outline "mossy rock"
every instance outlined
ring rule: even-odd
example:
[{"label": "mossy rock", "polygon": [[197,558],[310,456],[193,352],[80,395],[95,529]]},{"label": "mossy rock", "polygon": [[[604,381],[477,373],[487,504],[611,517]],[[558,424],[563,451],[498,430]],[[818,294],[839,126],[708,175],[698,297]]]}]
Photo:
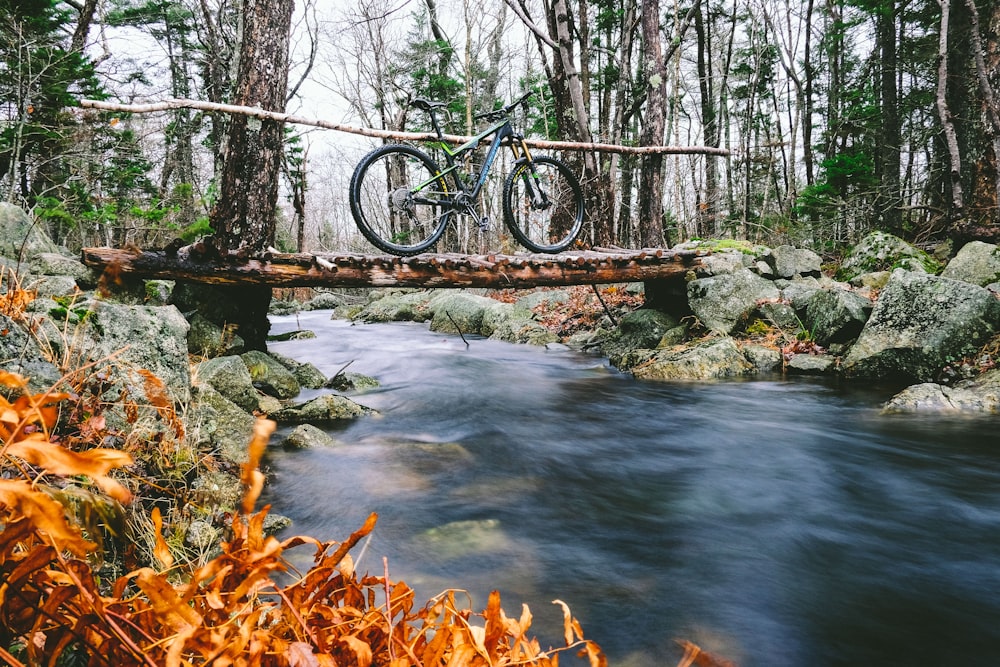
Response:
[{"label": "mossy rock", "polygon": [[898,268],[913,272],[936,274],[944,267],[929,254],[911,245],[899,237],[884,232],[876,231],[868,235],[852,249],[837,273],[838,280],[848,281],[862,274],[880,271],[891,271]]}]

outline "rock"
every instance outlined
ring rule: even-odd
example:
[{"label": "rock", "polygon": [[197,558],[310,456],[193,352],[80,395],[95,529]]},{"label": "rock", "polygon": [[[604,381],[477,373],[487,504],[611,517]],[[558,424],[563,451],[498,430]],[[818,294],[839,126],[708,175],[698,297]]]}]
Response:
[{"label": "rock", "polygon": [[326,292],[322,292],[317,294],[311,299],[303,304],[304,310],[332,310],[345,304],[346,300],[343,295]]},{"label": "rock", "polygon": [[251,350],[240,355],[253,381],[254,386],[265,393],[280,399],[289,399],[298,395],[301,389],[300,385],[293,374],[279,362],[267,353],[257,350]]},{"label": "rock", "polygon": [[38,339],[30,334],[28,330],[18,322],[0,313],[0,331],[6,332],[0,338],[0,369],[28,378],[30,391],[41,392],[55,385],[63,375],[56,366],[48,360],[52,357],[43,351]]},{"label": "rock", "polygon": [[632,351],[642,349],[651,350],[657,347],[666,333],[676,328],[679,324],[676,319],[659,310],[644,308],[628,313],[621,318],[617,329],[605,338],[602,345],[602,351],[609,359],[611,364],[623,370],[627,370],[626,357]]},{"label": "rock", "polygon": [[303,305],[297,301],[293,300],[283,300],[273,299],[268,307],[268,312],[270,315],[281,316],[294,314],[303,310]]},{"label": "rock", "polygon": [[294,429],[281,443],[283,448],[287,450],[297,450],[321,447],[331,447],[337,444],[335,440],[328,434],[322,430],[310,424],[301,424]]},{"label": "rock", "polygon": [[921,383],[907,388],[889,400],[882,408],[882,414],[910,413],[952,414],[957,413],[987,413],[994,414],[1000,411],[1000,391],[995,390],[982,392],[969,388],[951,388],[933,383]]},{"label": "rock", "polygon": [[251,413],[259,406],[258,393],[254,386],[249,370],[241,357],[234,355],[214,358],[197,364],[194,368],[194,374],[197,382],[204,382],[209,384],[217,391],[245,411]]},{"label": "rock", "polygon": [[0,255],[14,260],[27,261],[39,253],[58,253],[59,249],[39,224],[34,223],[30,217],[20,207],[4,202],[0,202]]},{"label": "rock", "polygon": [[831,355],[793,354],[786,364],[786,369],[789,374],[800,374],[809,375],[830,373],[836,369],[836,358]]},{"label": "rock", "polygon": [[784,245],[773,249],[774,265],[774,274],[780,278],[792,278],[798,276],[811,276],[818,277],[821,273],[821,265],[822,261],[819,255],[809,249],[801,249],[788,245]]},{"label": "rock", "polygon": [[529,293],[519,298],[514,304],[519,308],[524,309],[529,311],[540,305],[551,306],[565,303],[570,300],[570,293],[566,290],[559,289],[555,290],[540,290]]},{"label": "rock", "polygon": [[480,334],[484,313],[488,308],[492,308],[497,302],[492,299],[462,291],[443,291],[436,295],[428,302],[427,307],[433,314],[430,326],[431,331],[447,333]]},{"label": "rock", "polygon": [[284,408],[270,415],[272,419],[282,423],[324,422],[355,418],[373,412],[372,410],[358,404],[343,396],[337,395],[323,395],[304,403]]},{"label": "rock", "polygon": [[324,383],[324,388],[328,388],[335,389],[339,391],[362,391],[379,387],[380,383],[376,379],[369,376],[351,372],[341,372],[332,377]]},{"label": "rock", "polygon": [[77,296],[81,293],[75,279],[69,276],[52,275],[38,277],[31,282],[30,288],[34,290],[39,297],[70,297]]},{"label": "rock", "polygon": [[891,270],[902,268],[909,271],[928,273],[937,273],[941,268],[941,264],[927,253],[907,243],[901,239],[885,232],[876,231],[869,234],[851,250],[838,272],[838,279],[848,281],[863,273]]},{"label": "rock", "polygon": [[86,358],[94,359],[113,358],[115,365],[124,372],[131,387],[131,394],[135,397],[146,396],[147,380],[140,371],[147,370],[163,382],[168,393],[175,402],[185,402],[190,396],[190,366],[187,347],[188,322],[175,306],[134,306],[97,301],[86,322],[92,343],[81,343],[86,350]]},{"label": "rock", "polygon": [[941,274],[942,277],[959,280],[984,287],[992,283],[1000,281],[1000,247],[979,241],[972,241],[963,246],[955,257],[950,261]]},{"label": "rock", "polygon": [[976,351],[1000,326],[1000,302],[986,289],[963,282],[929,275],[896,270],[881,294],[865,327],[843,361],[843,368],[849,376],[882,377],[905,377],[921,382],[932,381],[946,364]]},{"label": "rock", "polygon": [[649,359],[631,369],[635,378],[648,380],[705,380],[741,376],[754,372],[754,367],[741,352],[732,338],[724,337],[676,350],[663,350],[657,352]]},{"label": "rock", "polygon": [[188,524],[184,539],[184,544],[198,553],[209,553],[218,546],[222,536],[221,530],[206,521],[196,520]]},{"label": "rock", "polygon": [[191,486],[193,493],[192,501],[204,507],[209,507],[218,512],[234,512],[242,496],[242,484],[239,477],[222,470],[214,471],[210,470],[201,473],[194,481]]},{"label": "rock", "polygon": [[758,315],[763,321],[784,331],[795,335],[802,331],[803,326],[801,321],[794,308],[789,304],[782,301],[769,301],[760,304],[758,308]]},{"label": "rock", "polygon": [[804,313],[809,301],[813,294],[819,290],[825,287],[818,279],[811,277],[793,280],[788,282],[782,281],[776,281],[775,285],[780,287],[782,299],[790,304],[797,313]]},{"label": "rock", "polygon": [[144,284],[145,298],[146,305],[163,306],[169,305],[173,290],[175,285],[175,281],[153,279],[155,280],[146,280]]},{"label": "rock", "polygon": [[431,293],[420,291],[412,292],[392,293],[369,303],[353,318],[363,322],[426,321],[428,314],[426,309],[427,303],[431,297]]},{"label": "rock", "polygon": [[277,334],[269,334],[267,338],[268,341],[280,342],[294,340],[304,340],[316,338],[316,334],[312,331],[308,330],[295,330]]},{"label": "rock", "polygon": [[218,392],[210,385],[206,383],[192,386],[193,403],[189,410],[188,422],[191,426],[192,436],[202,449],[209,449],[217,451],[222,459],[230,463],[239,464],[245,463],[248,458],[248,446],[252,438],[255,422],[254,417]]},{"label": "rock", "polygon": [[706,276],[717,276],[731,274],[735,272],[741,271],[755,265],[754,258],[739,251],[723,250],[701,258],[702,267],[700,273]]},{"label": "rock", "polygon": [[558,337],[534,319],[534,315],[531,311],[516,304],[509,304],[490,299],[493,304],[487,304],[483,311],[482,320],[480,326],[480,333],[492,339],[515,343],[541,345],[557,342]]},{"label": "rock", "polygon": [[825,347],[832,343],[845,343],[857,337],[866,323],[873,308],[872,302],[868,299],[850,291],[839,289],[823,289],[813,293],[808,302],[805,314],[805,324],[812,334],[813,340],[818,344]]},{"label": "rock", "polygon": [[301,362],[273,352],[269,355],[292,373],[294,377],[301,387],[312,389],[318,389],[324,387],[327,381],[326,376],[311,363],[307,362]]},{"label": "rock", "polygon": [[76,283],[89,288],[95,287],[99,276],[95,276],[92,270],[77,259],[58,253],[41,252],[35,255],[30,264],[30,271],[36,275],[53,276],[66,276],[72,278]]},{"label": "rock", "polygon": [[750,344],[742,346],[742,352],[745,358],[751,363],[754,368],[756,373],[767,373],[780,370],[783,360],[782,353],[775,349],[761,345]]},{"label": "rock", "polygon": [[233,331],[212,322],[201,314],[196,312],[190,318],[190,327],[188,335],[188,350],[193,354],[206,357],[213,357],[227,355],[237,355],[243,352],[245,348],[245,343],[242,338]]},{"label": "rock", "polygon": [[714,276],[693,280],[687,286],[688,302],[693,312],[705,327],[712,331],[727,335],[744,322],[761,301],[779,299],[781,294],[771,281],[765,279],[746,269],[742,269],[730,274]]},{"label": "rock", "polygon": [[884,288],[891,276],[891,271],[875,271],[877,272],[864,273],[854,277],[849,281],[852,286],[861,288],[880,289]]}]

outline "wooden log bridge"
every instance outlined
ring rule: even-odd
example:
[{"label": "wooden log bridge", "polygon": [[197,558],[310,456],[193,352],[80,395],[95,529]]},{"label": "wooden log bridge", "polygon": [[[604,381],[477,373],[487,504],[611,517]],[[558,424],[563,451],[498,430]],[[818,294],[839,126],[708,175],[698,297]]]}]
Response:
[{"label": "wooden log bridge", "polygon": [[255,285],[277,287],[374,287],[517,288],[629,282],[660,282],[703,273],[702,259],[707,251],[649,249],[637,250],[597,249],[565,252],[557,255],[528,254],[506,255],[421,254],[412,257],[354,254],[301,254],[270,252],[258,258],[228,258],[209,261],[196,260],[183,252],[106,248],[83,248],[82,259],[85,264],[125,277],[165,279],[221,285]]}]

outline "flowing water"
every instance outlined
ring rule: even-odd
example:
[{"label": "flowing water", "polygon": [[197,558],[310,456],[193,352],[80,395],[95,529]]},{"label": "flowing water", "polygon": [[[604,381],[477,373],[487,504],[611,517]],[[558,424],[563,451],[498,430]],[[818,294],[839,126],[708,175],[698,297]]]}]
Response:
[{"label": "flowing water", "polygon": [[339,447],[270,454],[271,482],[265,499],[295,522],[289,533],[342,541],[374,510],[381,516],[373,537],[360,557],[359,569],[381,574],[386,557],[391,577],[417,589],[419,605],[447,587],[468,590],[473,610],[483,610],[489,590],[499,589],[507,615],[517,616],[526,602],[534,613],[533,633],[547,646],[561,643],[561,610],[550,601],[563,599],[617,667],[673,666],[681,655],[673,640],[685,638],[742,666],[1000,665],[1000,437],[997,418],[946,419],[878,414],[891,389],[813,380],[641,384],[609,367],[603,358],[483,340],[436,334],[419,324],[352,325],[321,311],[273,319],[273,333],[306,327],[317,338],[272,344],[272,350],[314,364],[329,376],[343,367],[378,378],[382,387],[354,398],[380,413],[329,429]]}]

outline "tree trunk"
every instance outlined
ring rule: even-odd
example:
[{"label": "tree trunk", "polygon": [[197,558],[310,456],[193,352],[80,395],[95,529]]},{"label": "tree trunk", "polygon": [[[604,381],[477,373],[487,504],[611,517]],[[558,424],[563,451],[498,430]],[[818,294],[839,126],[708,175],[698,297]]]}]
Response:
[{"label": "tree trunk", "polygon": [[955,222],[964,218],[964,200],[961,170],[961,157],[957,134],[947,99],[949,67],[948,52],[951,0],[940,0],[941,10],[937,75],[936,107],[942,127],[949,160],[949,174],[948,185],[950,189],[950,205],[949,218]]},{"label": "tree trunk", "polygon": [[897,83],[897,44],[895,0],[888,0],[878,15],[878,48],[881,56],[880,61],[881,132],[878,161],[879,190],[876,199],[876,210],[880,214],[883,228],[897,235],[902,229],[900,198],[901,139]]},{"label": "tree trunk", "polygon": [[[640,145],[657,145],[663,142],[665,127],[666,92],[666,70],[662,55],[660,35],[660,13],[659,0],[643,0],[641,17],[646,80],[646,111],[640,138]],[[640,166],[639,221],[640,247],[660,247],[663,243],[663,155],[655,154],[642,157]]]},{"label": "tree trunk", "polygon": [[[281,163],[283,156],[283,123],[239,115],[230,120],[223,160],[219,199],[211,213],[210,221],[215,233],[213,244],[220,254],[234,252],[257,256],[274,244],[276,207]],[[287,91],[289,38],[293,0],[245,0],[238,72],[234,103],[279,112],[284,111]],[[236,324],[249,349],[266,349],[267,313],[271,295],[269,288],[251,287],[235,287],[227,300],[235,306],[228,322]]]}]

